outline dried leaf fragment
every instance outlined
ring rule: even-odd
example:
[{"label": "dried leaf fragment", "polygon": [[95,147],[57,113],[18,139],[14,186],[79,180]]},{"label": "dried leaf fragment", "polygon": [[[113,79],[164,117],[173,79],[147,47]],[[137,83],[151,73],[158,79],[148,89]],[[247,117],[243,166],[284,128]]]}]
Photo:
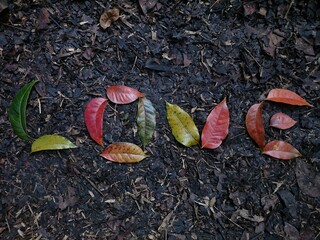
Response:
[{"label": "dried leaf fragment", "polygon": [[320,197],[320,174],[315,167],[301,159],[297,159],[297,163],[295,171],[298,185],[302,192],[303,193],[312,197],[316,198]]},{"label": "dried leaf fragment", "polygon": [[118,8],[114,8],[109,10],[108,10],[103,13],[100,18],[100,25],[103,29],[107,29],[111,24],[112,23],[119,19],[120,13],[119,9]]},{"label": "dried leaf fragment", "polygon": [[40,11],[37,21],[37,28],[38,30],[42,30],[47,29],[48,25],[50,22],[50,17],[49,19],[50,15],[49,12],[47,8],[42,8]]},{"label": "dried leaf fragment", "polygon": [[8,5],[7,0],[1,0],[0,3],[0,13],[7,8],[8,8]]},{"label": "dried leaf fragment", "polygon": [[143,13],[146,15],[148,11],[154,8],[158,9],[156,10],[160,9],[161,5],[158,2],[158,0],[139,0],[139,4]]}]

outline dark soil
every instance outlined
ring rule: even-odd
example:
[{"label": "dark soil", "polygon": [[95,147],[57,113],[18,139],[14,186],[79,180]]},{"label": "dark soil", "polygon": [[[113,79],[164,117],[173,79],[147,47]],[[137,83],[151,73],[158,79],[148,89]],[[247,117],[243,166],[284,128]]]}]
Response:
[{"label": "dark soil", "polygon": [[[1,73],[0,104],[0,181],[1,193],[0,216],[0,239],[304,239],[319,239],[320,231],[320,31],[320,9],[318,0],[302,1],[212,1],[154,0],[142,9],[138,1],[121,0],[107,1],[16,1],[9,1],[9,5],[1,12],[0,39],[0,69]],[[84,108],[90,99],[97,96],[104,96],[107,85],[124,84],[144,92],[157,110],[157,126],[155,136],[146,149],[149,157],[138,164],[120,164],[108,162],[99,156],[103,149],[89,138],[83,119]],[[191,114],[200,132],[211,109],[226,96],[231,116],[229,135],[218,149],[207,150],[196,147],[187,148],[175,141],[166,119],[165,101],[177,104]],[[287,141],[302,153],[302,157],[289,161],[277,160],[264,155],[250,138],[245,130],[245,115],[250,106],[264,99],[272,88],[286,88],[298,93],[315,107],[297,107],[266,102],[263,107],[267,142],[275,139]],[[34,138],[47,134],[61,134],[77,144],[77,149],[31,153],[31,143],[21,140],[14,134],[8,119],[8,108],[16,92],[33,79],[39,80],[31,94],[27,110],[27,129]],[[106,145],[114,142],[125,141],[141,145],[136,132],[136,116],[137,102],[129,105],[117,105],[110,103],[105,110],[104,141]],[[292,129],[282,131],[268,127],[269,118],[278,111],[286,113],[298,122]],[[120,8],[120,18],[104,31],[99,25],[99,18],[105,9]]]}]

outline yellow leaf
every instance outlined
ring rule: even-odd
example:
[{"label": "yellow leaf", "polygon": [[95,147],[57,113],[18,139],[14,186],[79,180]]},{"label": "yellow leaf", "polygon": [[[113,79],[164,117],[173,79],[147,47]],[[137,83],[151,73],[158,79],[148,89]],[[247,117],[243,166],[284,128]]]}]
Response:
[{"label": "yellow leaf", "polygon": [[186,112],[177,105],[166,102],[167,119],[169,124],[171,128],[172,133],[176,140],[183,145],[189,147],[198,144],[200,139],[199,132],[193,120],[187,112]]}]

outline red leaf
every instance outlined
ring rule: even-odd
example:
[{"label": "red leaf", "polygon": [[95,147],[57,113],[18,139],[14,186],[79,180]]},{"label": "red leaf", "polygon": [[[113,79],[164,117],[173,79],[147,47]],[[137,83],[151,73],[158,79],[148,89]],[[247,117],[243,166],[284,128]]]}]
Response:
[{"label": "red leaf", "polygon": [[285,89],[272,89],[269,93],[266,99],[267,100],[277,102],[294,105],[303,106],[307,106],[314,107],[297,94],[289,90]]},{"label": "red leaf", "polygon": [[258,145],[261,149],[264,147],[264,134],[265,134],[262,116],[262,103],[258,103],[260,104],[255,104],[251,106],[247,113],[246,118],[246,127],[248,132],[250,136]]},{"label": "red leaf", "polygon": [[283,113],[277,113],[273,115],[270,120],[270,126],[284,130],[290,128],[296,124],[296,121],[292,119],[292,118],[287,115]]},{"label": "red leaf", "polygon": [[145,95],[137,90],[133,88],[122,85],[115,85],[107,88],[107,95],[111,102],[118,104],[127,104],[132,102],[136,100],[140,97],[144,97]]},{"label": "red leaf", "polygon": [[226,103],[226,98],[224,98],[211,112],[207,118],[207,120],[202,132],[201,138],[202,140],[202,148],[205,148],[214,149],[220,146],[222,142],[226,137],[228,133],[229,123],[230,121],[229,110]]},{"label": "red leaf", "polygon": [[264,148],[262,153],[272,157],[277,158],[283,160],[290,160],[298,157],[301,156],[301,153],[291,145],[289,143],[282,141],[275,140],[270,142],[264,147]]},{"label": "red leaf", "polygon": [[103,146],[102,137],[103,117],[104,110],[107,103],[107,99],[103,98],[94,98],[90,100],[90,101],[87,105],[84,112],[85,123],[89,133],[92,139],[102,146]]},{"label": "red leaf", "polygon": [[119,143],[114,143],[110,145],[105,149],[101,155],[104,158],[113,162],[124,163],[135,163],[140,161],[147,157],[143,151],[140,147],[134,144],[125,142],[117,142]]}]

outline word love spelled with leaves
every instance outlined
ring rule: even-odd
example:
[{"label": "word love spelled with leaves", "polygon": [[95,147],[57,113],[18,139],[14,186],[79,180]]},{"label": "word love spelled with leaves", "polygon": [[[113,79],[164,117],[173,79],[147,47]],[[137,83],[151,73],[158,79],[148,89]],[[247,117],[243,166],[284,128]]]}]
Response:
[{"label": "word love spelled with leaves", "polygon": [[[262,109],[263,103],[258,103],[250,107],[247,113],[246,118],[246,128],[250,136],[256,143],[262,151],[262,153],[272,157],[284,160],[289,160],[301,156],[300,152],[290,144],[284,141],[274,140],[266,144],[265,143],[265,132],[262,114]],[[269,93],[266,99],[268,101],[281,103],[299,106],[305,106],[314,107],[306,101],[299,95],[289,90],[283,89],[272,89]],[[296,121],[287,115],[283,113],[276,113],[271,117],[270,122],[270,126],[284,130],[288,129],[295,125]]]},{"label": "word love spelled with leaves", "polygon": [[[139,99],[138,105],[137,116],[138,136],[139,134],[143,149],[149,143],[154,133],[156,125],[156,112],[150,100],[147,99],[144,94],[133,88],[122,85],[117,85],[106,88],[107,96],[110,101],[116,104],[129,104]],[[94,98],[90,100],[85,109],[84,114],[85,123],[90,136],[97,143],[102,146],[104,146],[102,138],[103,133],[103,117],[105,108],[108,100],[105,98]],[[100,155],[104,158],[113,162],[126,163],[133,163],[138,162],[147,157],[143,150],[138,146],[132,143],[124,142],[119,142],[108,145]]]},{"label": "word love spelled with leaves", "polygon": [[[107,98],[100,97],[91,99],[85,108],[84,115],[85,124],[89,134],[96,143],[103,146],[103,123],[104,111],[107,105],[108,99],[115,104],[129,104],[139,99],[136,119],[139,137],[142,144],[142,148],[132,143],[124,142],[118,142],[108,145],[100,155],[109,161],[123,163],[133,163],[141,161],[147,157],[144,151],[145,148],[152,138],[156,127],[156,112],[150,100],[147,99],[144,94],[133,88],[122,85],[108,86],[106,92]],[[252,105],[246,114],[246,127],[250,137],[253,139],[262,150],[262,153],[272,157],[285,160],[292,159],[301,156],[300,152],[288,143],[282,141],[274,140],[265,145],[265,133],[262,115],[262,103]],[[214,149],[219,147],[227,136],[229,131],[230,115],[225,97],[222,101],[213,108],[208,116],[201,135],[201,148]],[[177,105],[166,102],[166,116],[173,135],[176,140],[183,145],[189,147],[200,144],[200,137],[199,132],[191,116]],[[26,130],[26,106],[32,88],[38,81],[32,81],[21,89],[15,96],[9,109],[9,119],[16,135],[24,140],[32,140]],[[45,150],[57,150],[77,147],[74,144],[64,137],[57,135],[44,135],[36,139],[32,144],[31,151],[34,152]],[[296,93],[285,89],[272,89],[265,100],[301,106],[312,106]],[[290,117],[283,113],[277,113],[270,118],[270,126],[284,130],[293,126],[296,122]]]}]

